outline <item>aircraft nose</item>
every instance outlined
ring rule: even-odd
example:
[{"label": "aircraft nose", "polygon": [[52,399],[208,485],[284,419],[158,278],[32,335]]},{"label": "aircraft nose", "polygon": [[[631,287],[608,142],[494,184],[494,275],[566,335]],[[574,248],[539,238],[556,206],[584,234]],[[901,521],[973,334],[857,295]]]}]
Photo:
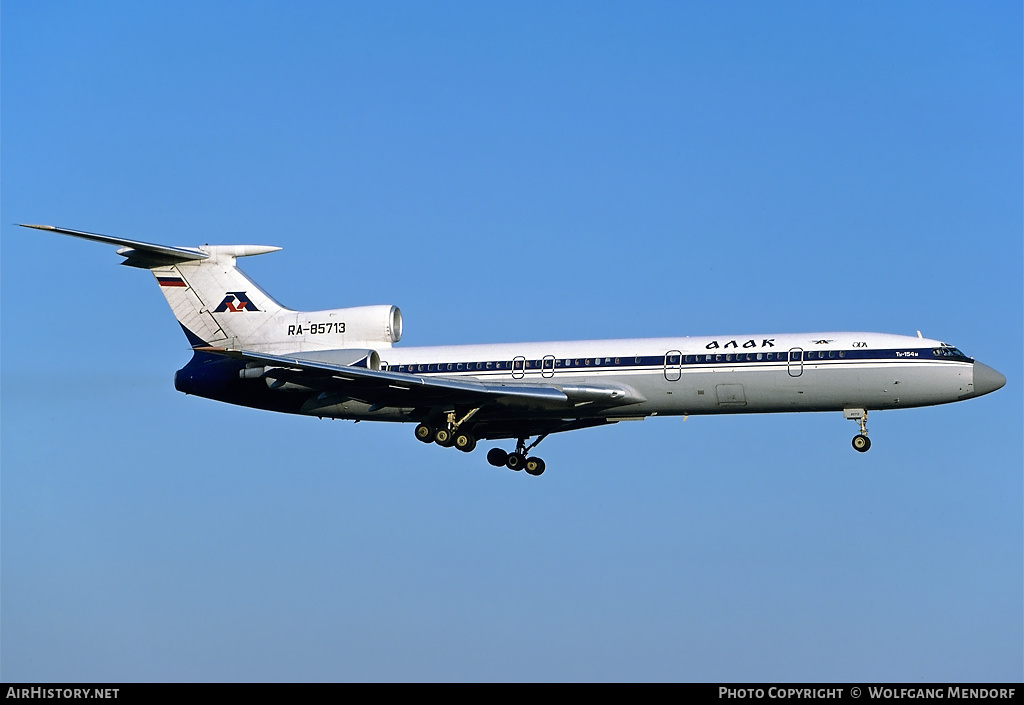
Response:
[{"label": "aircraft nose", "polygon": [[984,395],[1002,388],[1006,382],[1006,377],[994,369],[982,363],[975,361],[973,365],[974,396]]}]

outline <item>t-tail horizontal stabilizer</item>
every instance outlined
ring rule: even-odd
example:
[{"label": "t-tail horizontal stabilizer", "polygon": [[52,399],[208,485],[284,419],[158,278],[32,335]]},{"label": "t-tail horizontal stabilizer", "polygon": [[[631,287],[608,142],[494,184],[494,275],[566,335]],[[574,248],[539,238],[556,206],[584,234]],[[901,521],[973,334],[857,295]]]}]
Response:
[{"label": "t-tail horizontal stabilizer", "polygon": [[191,261],[205,260],[217,255],[225,255],[231,257],[249,256],[278,251],[281,247],[258,245],[223,245],[196,247],[180,247],[163,245],[45,225],[33,224],[19,224],[19,226],[68,235],[98,242],[121,246],[117,253],[125,257],[124,265],[141,268],[150,269]]},{"label": "t-tail horizontal stabilizer", "polygon": [[[149,243],[116,237],[56,227],[50,225],[28,224],[18,224],[24,227],[64,234],[98,242],[120,246],[124,249],[117,251],[128,259],[122,264],[147,268],[154,266],[161,266],[178,262],[207,259],[209,255],[195,248],[183,248]],[[148,260],[154,264],[144,264]]]}]

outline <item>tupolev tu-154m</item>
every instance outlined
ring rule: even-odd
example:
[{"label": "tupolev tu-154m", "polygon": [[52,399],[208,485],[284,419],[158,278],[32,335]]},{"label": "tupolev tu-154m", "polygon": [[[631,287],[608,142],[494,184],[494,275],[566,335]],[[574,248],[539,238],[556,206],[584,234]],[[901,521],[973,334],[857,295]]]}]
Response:
[{"label": "tupolev tu-154m", "polygon": [[839,412],[860,425],[852,447],[863,453],[870,448],[866,423],[868,411],[943,404],[985,395],[1004,386],[1006,377],[947,343],[920,337],[861,332],[842,332],[546,342],[401,348],[402,316],[397,306],[383,305],[300,312],[284,308],[237,268],[236,259],[280,250],[263,245],[167,246],[43,225],[24,226],[119,246],[124,265],[151,271],[193,349],[193,358],[174,375],[175,389],[188,394],[265,410],[339,419],[415,423],[415,438],[470,453],[480,440],[513,439],[517,443],[511,452],[493,447],[486,456],[489,463],[539,476],[545,469],[544,460],[529,453],[550,434],[654,416],[819,411]]}]

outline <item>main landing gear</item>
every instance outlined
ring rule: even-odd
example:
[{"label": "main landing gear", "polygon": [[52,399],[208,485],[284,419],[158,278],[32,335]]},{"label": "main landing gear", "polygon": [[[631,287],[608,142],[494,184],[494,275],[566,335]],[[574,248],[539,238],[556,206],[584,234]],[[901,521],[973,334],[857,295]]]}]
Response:
[{"label": "main landing gear", "polygon": [[[417,425],[414,432],[417,439],[425,443],[436,443],[443,447],[453,447],[468,453],[475,449],[477,441],[469,429],[462,428],[462,424],[476,411],[474,410],[457,422],[453,421],[455,415],[450,413],[447,425],[436,427],[424,422]],[[487,455],[487,459],[490,464],[497,467],[503,466],[515,471],[525,470],[529,475],[540,476],[545,470],[545,463],[541,458],[528,456],[528,452],[542,441],[548,434],[544,434],[529,446],[526,445],[526,438],[518,439],[516,451],[508,453],[499,448],[492,448]]]},{"label": "main landing gear", "polygon": [[425,443],[436,443],[443,447],[454,447],[464,452],[470,452],[475,449],[477,441],[470,431],[461,429],[454,429],[447,427],[435,428],[422,422],[415,428],[415,435],[417,439]]},{"label": "main landing gear", "polygon": [[525,470],[529,475],[538,476],[545,472],[545,462],[540,457],[528,457],[527,453],[544,439],[547,434],[543,434],[534,443],[527,447],[525,443],[525,438],[518,439],[516,450],[512,453],[507,453],[499,448],[492,448],[487,455],[487,459],[490,464],[496,467],[504,466],[514,471]]},{"label": "main landing gear", "polygon": [[470,452],[474,450],[477,442],[469,427],[463,427],[480,409],[475,407],[459,419],[454,411],[447,413],[445,421],[443,425],[436,427],[421,422],[415,429],[415,435],[417,439],[425,443],[433,442],[443,447],[454,447],[463,452]]},{"label": "main landing gear", "polygon": [[853,448],[859,452],[865,452],[869,450],[871,446],[871,442],[867,435],[868,432],[866,426],[867,410],[863,409],[844,409],[844,417],[848,419],[855,420],[859,422],[861,432],[853,438],[852,443]]}]

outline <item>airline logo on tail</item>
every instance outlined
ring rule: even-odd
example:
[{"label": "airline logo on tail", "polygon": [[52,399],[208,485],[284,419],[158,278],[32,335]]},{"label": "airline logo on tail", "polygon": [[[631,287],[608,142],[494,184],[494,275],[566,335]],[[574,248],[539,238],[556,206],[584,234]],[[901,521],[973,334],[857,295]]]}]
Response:
[{"label": "airline logo on tail", "polygon": [[215,313],[224,312],[233,312],[254,311],[258,312],[259,310],[248,298],[245,292],[228,292],[223,300],[213,312]]}]

